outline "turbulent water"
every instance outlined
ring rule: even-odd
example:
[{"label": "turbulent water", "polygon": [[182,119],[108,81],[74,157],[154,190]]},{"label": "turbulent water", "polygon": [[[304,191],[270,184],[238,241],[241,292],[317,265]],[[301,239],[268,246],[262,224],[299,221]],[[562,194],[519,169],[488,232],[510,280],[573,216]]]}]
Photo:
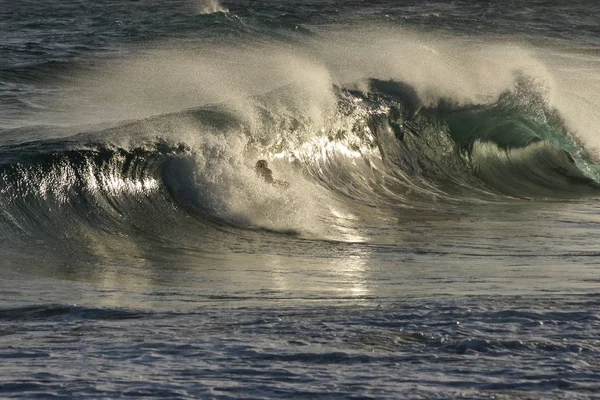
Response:
[{"label": "turbulent water", "polygon": [[[401,398],[521,399],[600,398],[600,136],[600,15],[595,1],[458,2],[294,0],[237,1],[81,0],[41,1],[0,2],[0,398],[110,398],[134,396],[168,398]],[[270,185],[254,172],[258,159],[267,160],[275,178],[288,185]]]}]

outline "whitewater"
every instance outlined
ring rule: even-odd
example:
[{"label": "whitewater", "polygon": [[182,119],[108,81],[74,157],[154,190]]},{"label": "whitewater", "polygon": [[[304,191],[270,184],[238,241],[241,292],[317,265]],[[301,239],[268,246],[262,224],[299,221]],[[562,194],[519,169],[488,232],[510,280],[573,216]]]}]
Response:
[{"label": "whitewater", "polygon": [[[594,1],[460,2],[262,1],[68,1],[58,2],[0,2],[0,390],[2,398],[312,398],[600,399],[600,247],[600,61],[599,18]],[[280,185],[269,184],[254,171],[257,160],[266,160]]]}]

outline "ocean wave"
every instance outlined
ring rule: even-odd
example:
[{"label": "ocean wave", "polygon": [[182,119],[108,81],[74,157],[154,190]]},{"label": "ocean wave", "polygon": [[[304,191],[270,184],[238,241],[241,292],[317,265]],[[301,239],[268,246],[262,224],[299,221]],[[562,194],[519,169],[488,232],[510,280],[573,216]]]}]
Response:
[{"label": "ocean wave", "polygon": [[[167,210],[177,210],[166,223],[174,225],[191,216],[204,229],[211,224],[279,232],[300,232],[308,226],[326,226],[332,209],[342,201],[351,210],[352,202],[383,208],[417,210],[426,207],[443,207],[444,202],[505,201],[515,198],[546,199],[598,197],[598,182],[582,172],[581,165],[592,171],[596,165],[535,88],[519,78],[514,88],[485,104],[457,104],[444,97],[435,104],[425,105],[411,86],[403,82],[372,79],[360,85],[332,87],[338,105],[319,127],[299,109],[281,104],[294,93],[290,86],[252,99],[261,113],[260,130],[250,128],[226,105],[205,107],[126,124],[106,131],[85,133],[66,140],[35,141],[1,147],[0,190],[3,237],[15,233],[74,236],[83,226],[112,233],[148,225],[144,220],[159,221]],[[253,163],[260,157],[271,160],[280,178],[289,182],[289,190],[270,186],[254,174]],[[118,137],[136,138],[136,133],[151,131],[161,134],[143,139],[143,143],[115,145]],[[165,139],[175,130],[180,131],[185,125],[196,134],[177,143]]]}]

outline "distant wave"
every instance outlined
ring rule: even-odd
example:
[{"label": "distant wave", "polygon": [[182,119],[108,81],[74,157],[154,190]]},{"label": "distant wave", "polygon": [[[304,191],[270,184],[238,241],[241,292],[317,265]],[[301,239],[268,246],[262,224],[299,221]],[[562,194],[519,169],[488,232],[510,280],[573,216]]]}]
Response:
[{"label": "distant wave", "polygon": [[222,6],[218,0],[196,0],[196,5],[197,9],[200,14],[210,14],[218,12],[228,12],[228,10]]}]

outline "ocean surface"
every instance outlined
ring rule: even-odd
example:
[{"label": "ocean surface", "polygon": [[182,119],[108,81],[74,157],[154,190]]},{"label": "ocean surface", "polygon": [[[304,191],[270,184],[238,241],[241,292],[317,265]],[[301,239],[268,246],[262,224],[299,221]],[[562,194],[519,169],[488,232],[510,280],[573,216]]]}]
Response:
[{"label": "ocean surface", "polygon": [[[138,0],[1,0],[0,5],[0,398],[141,398],[516,399],[600,399],[600,9],[597,1],[255,0]],[[275,178],[289,185],[271,185],[255,174],[255,162],[267,160]]]}]

